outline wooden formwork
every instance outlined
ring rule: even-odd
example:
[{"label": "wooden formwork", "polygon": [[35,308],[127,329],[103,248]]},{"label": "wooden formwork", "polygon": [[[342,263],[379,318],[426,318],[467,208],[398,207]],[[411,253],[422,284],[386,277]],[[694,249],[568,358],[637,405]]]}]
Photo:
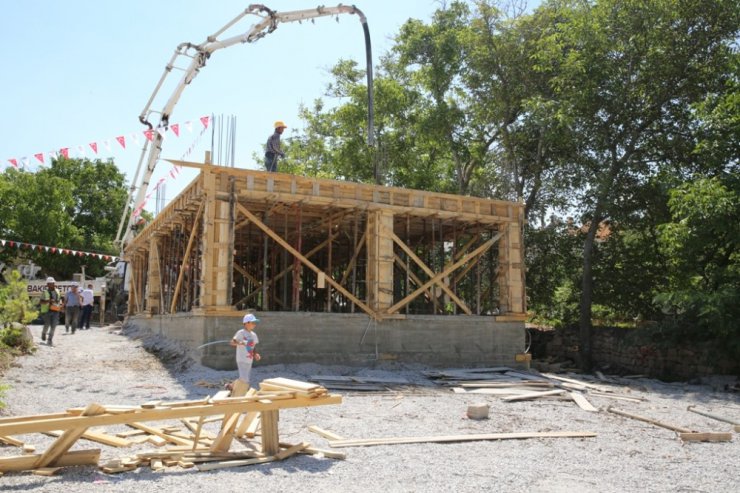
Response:
[{"label": "wooden formwork", "polygon": [[215,315],[251,307],[265,311],[297,311],[347,313],[363,312],[377,320],[415,314],[445,314],[490,315],[520,321],[526,312],[522,237],[523,205],[511,202],[217,166],[173,160],[173,164],[200,168],[200,175],[127,245],[124,254],[131,267],[129,314],[169,314],[183,312]]}]

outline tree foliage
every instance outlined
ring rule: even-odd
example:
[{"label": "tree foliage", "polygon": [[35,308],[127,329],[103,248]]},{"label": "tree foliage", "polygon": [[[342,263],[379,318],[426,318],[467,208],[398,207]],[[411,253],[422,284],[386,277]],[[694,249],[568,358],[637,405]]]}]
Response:
[{"label": "tree foliage", "polygon": [[[111,161],[60,158],[52,161],[51,166],[32,173],[10,169],[0,175],[0,236],[7,239],[38,245],[58,246],[76,250],[114,253],[113,241],[120,216],[127,196],[124,176]],[[5,249],[0,254],[0,260],[13,264],[18,255],[43,267],[45,273],[69,279],[73,273],[79,271],[81,265],[86,263],[92,275],[98,269],[102,275],[103,262],[95,259],[75,257],[67,255],[52,255],[44,251],[19,251],[15,249]]]}]

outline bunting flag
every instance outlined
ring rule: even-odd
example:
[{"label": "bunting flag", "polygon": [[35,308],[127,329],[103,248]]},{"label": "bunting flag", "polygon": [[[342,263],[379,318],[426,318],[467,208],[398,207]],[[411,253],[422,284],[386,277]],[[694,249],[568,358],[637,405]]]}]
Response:
[{"label": "bunting flag", "polygon": [[[147,202],[155,193],[159,187],[163,185],[167,178],[166,176],[158,180],[151,192],[147,193],[143,201],[134,208],[131,215],[131,219],[132,223],[136,221],[145,207]],[[207,128],[210,117],[204,117],[207,121],[200,120],[203,124],[203,128],[199,134],[181,158],[182,161],[191,154],[201,139]],[[175,179],[180,172],[182,167],[180,166],[173,166],[167,175],[172,179]],[[185,122],[186,128],[192,128],[190,121]]]},{"label": "bunting flag", "polygon": [[[107,151],[111,151],[110,138],[105,140],[88,142],[87,146],[83,145],[61,147],[58,151],[42,152],[30,154],[42,165],[46,165],[45,160],[46,155],[53,159],[60,155],[70,159],[70,149],[76,149],[76,154],[80,157],[87,157],[86,146],[90,148],[93,155],[98,155],[99,151],[99,143],[102,142]],[[148,141],[153,141],[156,131],[164,140],[169,129],[178,138],[181,134],[181,126],[184,125],[189,134],[193,132],[193,126],[191,121],[185,121],[182,125],[177,123],[173,124],[168,127],[160,127],[130,134],[128,135],[137,146],[140,142],[139,137],[142,133]],[[4,167],[11,166],[18,169],[30,170],[30,160],[27,156],[20,158],[9,158],[1,163],[7,162]],[[202,116],[199,120],[205,130],[208,128],[212,120],[212,116]],[[120,135],[114,138],[120,144],[121,148],[126,149],[126,136]],[[0,163],[0,172],[4,166]]]},{"label": "bunting flag", "polygon": [[116,261],[120,259],[117,256],[100,253],[75,250],[59,247],[33,244],[25,242],[20,242],[12,240],[0,239],[0,246],[5,247],[10,247],[19,249],[25,249],[55,253],[61,255],[69,255],[83,257],[92,257],[107,261]]}]

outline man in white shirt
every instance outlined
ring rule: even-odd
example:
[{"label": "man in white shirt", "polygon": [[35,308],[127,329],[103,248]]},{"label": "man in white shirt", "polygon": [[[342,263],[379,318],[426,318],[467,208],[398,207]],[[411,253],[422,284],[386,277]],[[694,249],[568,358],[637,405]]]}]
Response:
[{"label": "man in white shirt", "polygon": [[88,284],[86,289],[83,289],[81,293],[82,307],[82,311],[79,323],[79,329],[81,330],[84,328],[90,330],[90,322],[91,316],[93,309],[94,299],[93,286],[92,284]]}]

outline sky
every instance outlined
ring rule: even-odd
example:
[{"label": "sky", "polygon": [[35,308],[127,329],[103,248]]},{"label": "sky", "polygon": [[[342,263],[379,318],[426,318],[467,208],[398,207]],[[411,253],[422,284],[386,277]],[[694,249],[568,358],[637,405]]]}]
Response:
[{"label": "sky", "polygon": [[[69,157],[112,158],[131,184],[139,161],[146,128],[137,121],[180,42],[200,44],[246,9],[249,3],[223,0],[128,0],[124,2],[102,2],[98,0],[18,0],[4,3],[0,47],[0,173],[11,165],[11,160],[32,170],[50,163],[52,153],[68,147]],[[170,118],[170,124],[180,124],[179,137],[167,131],[161,157],[203,162],[205,151],[211,148],[211,128],[202,133],[201,117],[212,115],[236,118],[235,166],[262,170],[262,163],[253,159],[254,152],[260,155],[275,120],[284,120],[288,126],[283,138],[298,134],[302,123],[297,119],[300,105],[311,105],[330,81],[328,70],[341,59],[352,59],[365,67],[365,50],[362,26],[357,15],[342,15],[337,18],[323,17],[311,22],[280,24],[275,32],[252,44],[238,44],[214,53],[191,84],[185,88]],[[353,4],[366,15],[371,37],[374,66],[392,45],[392,38],[409,17],[428,21],[440,3],[435,0],[359,0]],[[161,160],[154,172],[150,194],[158,180],[163,183],[167,201],[175,197],[198,173],[190,168],[174,174],[169,163]],[[312,9],[321,4],[295,0],[265,0],[264,5],[279,12]],[[174,69],[151,106],[161,111],[182,74]],[[259,19],[248,15],[219,37],[223,39],[246,32]],[[149,200],[145,209],[154,210],[153,200]],[[118,142],[123,137],[125,149]],[[340,4],[324,3],[327,7]]]}]

